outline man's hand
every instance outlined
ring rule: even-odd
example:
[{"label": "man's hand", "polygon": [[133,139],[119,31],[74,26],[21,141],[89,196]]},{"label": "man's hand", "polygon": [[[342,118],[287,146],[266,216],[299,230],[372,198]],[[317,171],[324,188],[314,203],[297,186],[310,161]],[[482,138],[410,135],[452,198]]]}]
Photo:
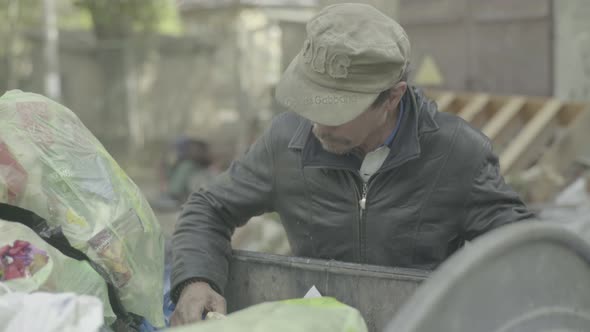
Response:
[{"label": "man's hand", "polygon": [[178,326],[196,322],[202,320],[203,314],[206,312],[217,312],[222,314],[226,314],[226,303],[224,298],[212,289],[208,283],[204,282],[194,282],[185,287],[182,292],[175,309],[171,317],[171,326]]}]

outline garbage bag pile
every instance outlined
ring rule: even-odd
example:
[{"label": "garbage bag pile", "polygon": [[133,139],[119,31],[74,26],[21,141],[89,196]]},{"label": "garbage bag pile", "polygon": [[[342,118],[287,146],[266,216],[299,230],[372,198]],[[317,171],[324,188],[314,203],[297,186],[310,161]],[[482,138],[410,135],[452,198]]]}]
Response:
[{"label": "garbage bag pile", "polygon": [[[100,299],[104,304],[104,319],[109,323],[113,323],[116,317],[109,303],[107,287],[102,277],[86,262],[76,260],[66,256],[57,249],[42,239],[32,230],[26,226],[19,223],[0,220],[0,244],[9,243],[0,247],[0,282],[11,292],[31,293],[37,291],[57,293],[68,292],[79,294],[92,295]],[[0,290],[0,294],[4,291]]]},{"label": "garbage bag pile", "polygon": [[[116,288],[121,301],[127,311],[143,317],[154,326],[164,327],[163,311],[164,239],[154,214],[138,188],[113,159],[101,144],[69,109],[41,95],[12,90],[0,97],[0,202],[30,210],[44,219],[50,227],[63,233],[72,247],[86,255],[106,272],[106,277]],[[58,291],[71,291],[81,294],[94,294],[104,301],[104,287],[96,284],[87,263],[73,262],[61,256],[32,233],[16,225],[1,223],[0,247],[11,252],[24,251],[32,255],[32,262],[24,269],[12,265],[1,267],[3,278],[10,278],[9,282],[27,284],[21,289],[28,291],[35,289]],[[111,314],[107,306],[104,315]]]}]

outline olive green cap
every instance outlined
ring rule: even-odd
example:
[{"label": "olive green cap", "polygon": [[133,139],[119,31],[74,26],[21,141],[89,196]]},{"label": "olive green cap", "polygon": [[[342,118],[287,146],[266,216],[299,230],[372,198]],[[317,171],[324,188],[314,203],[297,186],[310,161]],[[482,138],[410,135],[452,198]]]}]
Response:
[{"label": "olive green cap", "polygon": [[392,87],[403,77],[410,58],[410,42],[403,28],[395,21],[370,5],[355,3],[343,3],[326,7],[309,20],[306,26],[307,36],[302,49],[289,65],[276,88],[276,99],[281,104],[316,123],[331,126],[337,126],[353,120],[368,108],[375,100],[379,93]]}]

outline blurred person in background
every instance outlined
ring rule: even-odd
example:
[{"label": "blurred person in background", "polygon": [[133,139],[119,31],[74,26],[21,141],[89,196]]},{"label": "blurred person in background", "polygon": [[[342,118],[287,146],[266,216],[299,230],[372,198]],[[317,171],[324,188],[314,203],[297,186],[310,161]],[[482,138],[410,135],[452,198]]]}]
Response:
[{"label": "blurred person in background", "polygon": [[200,140],[186,137],[182,137],[175,142],[162,159],[159,169],[160,177],[160,188],[161,192],[158,201],[151,204],[158,210],[172,209],[176,209],[188,199],[189,194],[208,182],[217,172],[212,168],[213,162],[211,156],[210,147],[207,142]]}]

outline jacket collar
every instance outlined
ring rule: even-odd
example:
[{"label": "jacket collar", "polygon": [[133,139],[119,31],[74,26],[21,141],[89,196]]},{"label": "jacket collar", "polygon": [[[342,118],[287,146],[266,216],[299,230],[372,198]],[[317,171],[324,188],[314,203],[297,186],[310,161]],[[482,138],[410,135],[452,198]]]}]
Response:
[{"label": "jacket collar", "polygon": [[[382,170],[393,168],[418,157],[421,151],[419,138],[422,134],[438,130],[438,125],[434,119],[435,108],[432,101],[428,100],[418,89],[410,88],[403,97],[405,105],[408,105],[402,116],[400,128],[389,155],[383,165]],[[358,170],[363,161],[351,154],[343,155],[335,155],[324,150],[320,143],[311,131],[312,123],[305,119],[300,124],[289,144],[289,148],[302,151],[303,167],[310,167]]]}]

